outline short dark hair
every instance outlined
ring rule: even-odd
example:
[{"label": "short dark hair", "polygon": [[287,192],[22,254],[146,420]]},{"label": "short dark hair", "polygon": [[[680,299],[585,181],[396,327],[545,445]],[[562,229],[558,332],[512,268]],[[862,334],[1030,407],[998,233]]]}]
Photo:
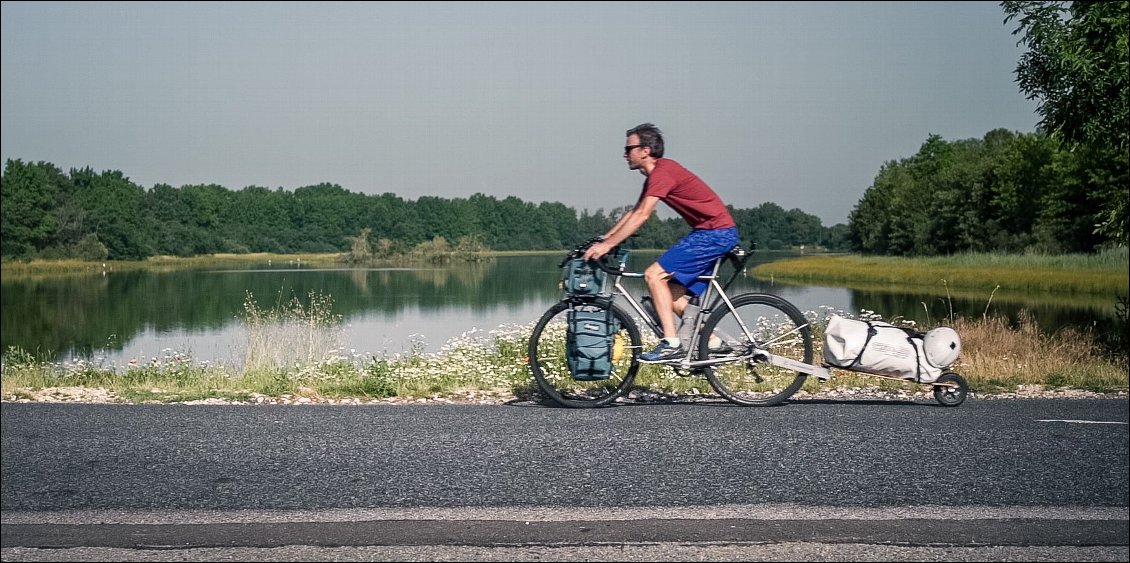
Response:
[{"label": "short dark hair", "polygon": [[659,158],[663,157],[664,151],[664,142],[662,134],[659,128],[650,123],[644,123],[634,127],[626,132],[626,136],[637,135],[640,139],[639,144],[650,148],[650,153],[652,157]]}]

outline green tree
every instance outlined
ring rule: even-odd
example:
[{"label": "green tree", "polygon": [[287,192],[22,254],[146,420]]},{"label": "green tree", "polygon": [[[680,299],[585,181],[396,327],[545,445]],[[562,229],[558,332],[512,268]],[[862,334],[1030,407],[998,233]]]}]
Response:
[{"label": "green tree", "polygon": [[236,243],[244,245],[249,252],[287,253],[296,248],[301,237],[301,233],[295,229],[291,219],[291,211],[294,203],[293,194],[280,188],[274,191],[259,186],[249,186],[232,194],[230,207],[225,214],[227,237]]},{"label": "green tree", "polygon": [[[1101,247],[1106,237],[1095,230],[1094,220],[1104,205],[1104,187],[1110,185],[1110,175],[1120,173],[1107,170],[1112,161],[1085,145],[1080,145],[1074,150],[1061,150],[1055,153],[1047,169],[1047,175],[1050,181],[1044,190],[1034,230],[1039,244],[1038,249],[1056,252],[1092,252]],[[1125,178],[1125,169],[1120,174]],[[1120,188],[1125,191],[1125,184]]]},{"label": "green tree", "polygon": [[850,230],[849,225],[842,223],[838,223],[825,229],[819,244],[829,251],[834,252],[846,252],[851,249]]},{"label": "green tree", "polygon": [[3,203],[3,212],[0,216],[0,254],[7,258],[33,258],[55,242],[59,223],[54,211],[62,199],[65,184],[70,183],[55,166],[45,162],[24,164],[21,160],[7,160],[3,177],[0,181],[0,199]]},{"label": "green tree", "polygon": [[561,248],[573,244],[580,236],[578,232],[578,221],[576,211],[560,203],[552,202],[541,202],[537,208],[539,216],[546,224],[545,237],[542,248]]},{"label": "green tree", "polygon": [[1022,57],[1016,70],[1017,80],[1021,90],[1029,99],[1039,100],[1038,110],[1043,128],[1072,144],[1091,146],[1093,153],[1115,161],[1102,166],[1111,181],[1120,182],[1117,186],[1105,184],[1093,186],[1094,193],[1105,201],[1095,217],[1097,231],[1118,244],[1126,245],[1128,230],[1127,208],[1130,197],[1126,189],[1126,162],[1130,160],[1128,82],[1130,71],[1128,43],[1128,1],[1007,1],[1000,3],[1006,15],[1005,24],[1016,19],[1018,26],[1013,32],[1029,50]]},{"label": "green tree", "polygon": [[602,208],[591,213],[585,208],[580,214],[577,221],[576,230],[576,236],[566,242],[566,245],[570,245],[575,244],[592,237],[603,234],[614,224],[614,218],[606,216]]},{"label": "green tree", "polygon": [[1086,180],[1088,173],[1074,164],[1079,160],[1076,154],[1059,150],[1059,142],[1042,133],[1018,134],[997,128],[983,138],[948,142],[932,134],[912,158],[886,163],[849,217],[849,237],[854,249],[867,253],[898,255],[926,255],[973,251],[983,252],[1064,251],[1094,250],[1096,235],[1079,232],[1078,226],[1094,217],[1095,207],[1088,191],[1095,182]]},{"label": "green tree", "polygon": [[771,202],[765,202],[755,208],[743,209],[735,209],[731,211],[741,237],[762,249],[770,249],[770,240],[779,240],[779,233],[785,229],[785,210],[776,204]]},{"label": "green tree", "polygon": [[164,255],[183,256],[190,256],[195,253],[190,243],[191,238],[183,221],[186,211],[183,206],[180,191],[167,184],[162,183],[154,186],[147,194],[147,204],[155,223],[155,228],[152,237],[156,253]]},{"label": "green tree", "polygon": [[352,193],[335,184],[322,183],[317,185],[298,188],[294,193],[295,205],[294,225],[305,237],[296,250],[303,252],[330,252],[346,250],[346,238],[359,230],[364,222],[364,195]]},{"label": "green tree", "polygon": [[913,181],[906,166],[896,161],[888,161],[882,166],[871,187],[866,190],[861,199],[849,214],[849,236],[853,248],[865,253],[885,255],[894,254],[902,254],[901,248],[892,248],[892,205],[895,193],[910,189],[906,186]]},{"label": "green tree", "polygon": [[785,217],[788,230],[786,241],[791,247],[806,245],[810,247],[818,243],[823,233],[823,227],[818,217],[805,213],[797,207],[786,212]]},{"label": "green tree", "polygon": [[91,232],[97,235],[97,240],[104,244],[108,252],[108,258],[118,260],[138,260],[153,255],[152,236],[152,218],[148,215],[144,190],[132,182],[119,171],[105,171],[97,175],[88,167],[83,169],[71,171],[71,178],[74,183],[77,197],[86,213]]}]

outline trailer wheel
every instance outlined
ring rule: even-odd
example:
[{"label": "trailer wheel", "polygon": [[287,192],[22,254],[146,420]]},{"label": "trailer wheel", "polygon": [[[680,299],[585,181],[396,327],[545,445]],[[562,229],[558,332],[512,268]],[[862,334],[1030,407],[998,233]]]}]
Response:
[{"label": "trailer wheel", "polygon": [[955,407],[963,403],[967,396],[968,392],[968,385],[965,379],[960,375],[954,372],[945,372],[934,382],[933,389],[935,399],[943,406],[948,407]]}]

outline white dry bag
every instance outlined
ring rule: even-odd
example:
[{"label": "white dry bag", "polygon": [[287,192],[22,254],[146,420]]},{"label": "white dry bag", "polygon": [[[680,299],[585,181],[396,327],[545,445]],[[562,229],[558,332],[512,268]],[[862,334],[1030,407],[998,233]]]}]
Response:
[{"label": "white dry bag", "polygon": [[825,363],[834,367],[912,380],[923,383],[933,382],[955,361],[960,351],[960,341],[955,331],[943,327],[924,334],[913,330],[900,328],[888,323],[876,321],[859,321],[832,316],[825,332],[823,354]]}]

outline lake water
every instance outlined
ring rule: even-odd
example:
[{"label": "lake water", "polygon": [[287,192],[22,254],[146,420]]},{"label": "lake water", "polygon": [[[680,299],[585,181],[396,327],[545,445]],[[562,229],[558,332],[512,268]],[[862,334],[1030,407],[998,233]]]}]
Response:
[{"label": "lake water", "polygon": [[[215,364],[241,366],[250,335],[242,317],[249,295],[263,311],[296,297],[303,301],[313,294],[330,297],[334,314],[342,316],[337,338],[345,353],[357,355],[390,355],[416,351],[435,352],[460,335],[488,339],[491,330],[533,324],[544,310],[561,297],[559,256],[512,256],[481,263],[431,268],[314,268],[290,262],[251,262],[218,269],[185,270],[170,272],[135,271],[2,282],[2,306],[0,310],[0,346],[7,351],[13,345],[60,362],[82,357],[109,368],[180,354]],[[1066,325],[1102,325],[1114,323],[1114,297],[1068,297],[1061,295],[1007,295],[988,288],[978,294],[948,295],[944,287],[866,291],[811,285],[785,285],[743,277],[729,291],[757,291],[779,294],[805,311],[840,311],[856,317],[862,309],[876,312],[885,319],[902,317],[933,325],[951,312],[975,318],[986,312],[1016,318],[1020,310],[1027,310],[1040,326],[1051,330]],[[630,267],[641,271],[656,255],[635,252]],[[639,295],[645,290],[641,280],[625,282]],[[776,259],[775,255],[756,255],[755,262]]]}]

